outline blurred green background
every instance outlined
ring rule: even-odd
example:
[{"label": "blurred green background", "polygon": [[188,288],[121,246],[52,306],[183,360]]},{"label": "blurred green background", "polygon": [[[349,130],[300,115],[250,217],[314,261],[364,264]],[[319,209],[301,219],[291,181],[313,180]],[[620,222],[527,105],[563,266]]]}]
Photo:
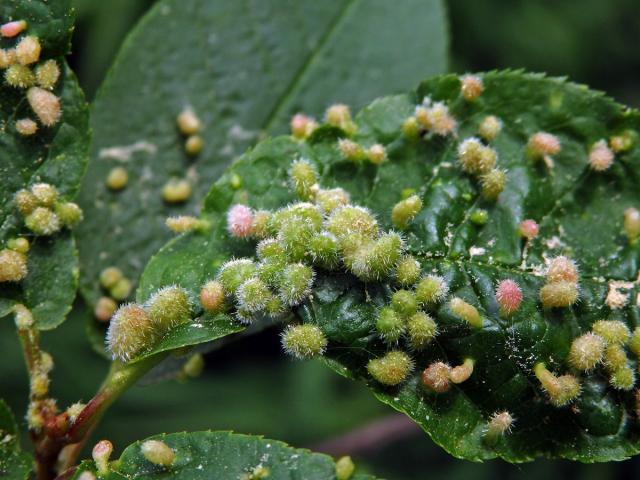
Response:
[{"label": "blurred green background", "polygon": [[[207,367],[201,378],[184,383],[172,381],[133,388],[110,412],[95,437],[110,438],[118,451],[134,440],[163,431],[227,429],[284,440],[296,446],[312,447],[389,416],[393,412],[373,399],[363,386],[344,380],[316,362],[292,362],[280,353],[277,331],[271,330],[237,341],[206,357]],[[510,0],[452,0],[448,2],[451,34],[451,70],[459,72],[505,68],[522,68],[565,76],[604,91],[618,100],[638,107],[640,103],[640,0],[552,0],[540,1]],[[356,461],[382,477],[392,480],[424,479],[539,479],[582,478],[589,479],[640,478],[640,459],[602,465],[583,465],[562,461],[541,460],[531,464],[511,465],[498,461],[476,465],[451,458],[416,429],[409,427],[399,437],[392,433],[355,453]],[[76,0],[78,19],[71,62],[88,97],[92,99],[127,32],[153,3],[149,0]],[[60,329],[44,335],[44,347],[55,354],[54,393],[63,406],[80,399],[88,401],[106,370],[107,363],[92,351],[84,336],[84,307],[78,303],[70,319]],[[11,321],[0,322],[0,349],[5,363],[0,366],[1,395],[19,412],[25,411],[27,390],[22,359]]]}]

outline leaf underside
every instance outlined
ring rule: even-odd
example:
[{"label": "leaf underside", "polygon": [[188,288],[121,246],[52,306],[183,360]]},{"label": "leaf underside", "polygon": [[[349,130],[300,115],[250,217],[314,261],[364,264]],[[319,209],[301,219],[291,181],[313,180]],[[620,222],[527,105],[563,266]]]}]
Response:
[{"label": "leaf underside", "polygon": [[[14,303],[23,303],[33,312],[36,327],[44,330],[54,328],[64,320],[74,299],[78,281],[78,257],[73,237],[67,230],[50,237],[35,237],[26,229],[13,201],[16,191],[39,182],[50,183],[57,188],[63,200],[71,200],[75,197],[87,165],[90,136],[88,122],[88,110],[82,93],[73,74],[66,65],[64,58],[69,49],[74,20],[69,1],[48,2],[44,1],[10,0],[0,4],[0,17],[1,21],[25,19],[28,24],[25,34],[38,36],[42,46],[39,64],[48,59],[55,59],[61,69],[61,75],[53,91],[61,100],[62,118],[53,128],[40,125],[36,134],[26,137],[16,131],[14,124],[20,118],[36,118],[25,98],[25,90],[14,88],[0,80],[0,113],[4,127],[0,132],[0,249],[11,237],[26,236],[32,244],[28,257],[29,276],[19,284],[3,283],[0,298],[0,316],[7,315]],[[2,38],[0,43],[1,48],[12,48],[17,40]]]},{"label": "leaf underside", "polygon": [[[353,203],[371,208],[383,228],[391,228],[390,211],[406,188],[415,189],[425,205],[404,234],[408,249],[420,262],[424,273],[438,273],[446,278],[453,294],[476,306],[485,322],[482,330],[473,330],[450,312],[446,304],[430,310],[441,331],[433,344],[422,352],[410,352],[417,368],[399,388],[384,388],[367,376],[366,362],[388,350],[375,333],[376,310],[389,300],[390,286],[376,283],[364,284],[346,273],[319,272],[312,297],[296,311],[301,320],[319,325],[330,341],[325,357],[328,364],[344,376],[365,380],[377,398],[411,417],[440,445],[454,456],[476,461],[498,457],[515,463],[541,456],[559,457],[588,462],[619,460],[636,454],[640,449],[638,420],[634,412],[633,393],[613,390],[601,369],[582,377],[582,396],[570,407],[552,407],[531,370],[541,360],[559,374],[568,370],[566,360],[571,342],[599,319],[619,319],[633,329],[639,321],[636,303],[639,249],[630,245],[622,230],[623,210],[639,205],[640,149],[636,142],[631,150],[618,154],[610,170],[598,173],[588,169],[588,153],[592,143],[628,129],[638,132],[640,116],[598,93],[565,81],[521,72],[492,72],[482,76],[486,91],[473,104],[460,98],[460,80],[452,74],[427,80],[414,93],[380,99],[361,111],[356,119],[359,129],[354,139],[365,145],[383,143],[390,159],[379,167],[353,164],[343,159],[336,149],[336,130],[324,127],[303,144],[285,136],[262,142],[231,166],[209,192],[202,215],[214,225],[208,234],[185,234],[171,241],[150,261],[141,280],[137,299],[144,302],[156,289],[169,284],[180,284],[196,296],[202,286],[228,258],[253,255],[255,243],[228,238],[223,217],[229,206],[240,201],[256,208],[276,209],[296,200],[287,187],[287,169],[294,158],[307,158],[319,168],[322,188],[340,186],[349,192]],[[489,114],[499,116],[505,126],[492,144],[499,154],[498,166],[507,171],[507,185],[496,203],[481,199],[477,183],[457,165],[457,143],[476,133],[480,120]],[[580,272],[580,301],[572,307],[543,311],[538,301],[546,259],[563,253],[577,261]],[[412,142],[401,135],[401,125],[427,94],[435,101],[445,101],[458,122],[456,138],[431,137]],[[459,365],[466,356],[477,360],[472,378],[443,394],[428,393],[420,384],[420,372],[436,359]],[[552,170],[527,158],[526,140],[541,129],[559,137],[563,145]],[[519,310],[509,319],[500,316],[494,293],[497,282],[508,277],[518,282],[525,297]],[[495,412],[507,409],[516,418],[512,431],[491,447],[482,439],[488,418]],[[605,303],[611,281],[624,282],[621,292],[629,299],[624,307],[613,310]],[[527,244],[516,234],[519,223],[529,217],[540,223],[540,235]],[[480,227],[469,220],[470,213],[478,207],[488,210],[488,222]],[[234,190],[232,177],[241,177],[243,186]]]},{"label": "leaf underside", "polygon": [[[444,9],[440,0],[410,0],[394,4],[381,0],[329,0],[324,2],[279,0],[275,2],[187,0],[165,0],[157,3],[127,40],[94,103],[92,121],[94,140],[91,163],[79,198],[87,220],[77,229],[82,266],[81,289],[90,307],[103,295],[97,279],[101,270],[115,264],[135,283],[151,255],[171,237],[163,222],[167,216],[196,213],[211,183],[219,177],[225,167],[265,133],[284,132],[291,115],[298,111],[318,116],[330,102],[343,102],[359,108],[376,96],[412,88],[421,78],[446,71],[447,36]],[[184,138],[177,132],[175,118],[187,106],[192,106],[202,123],[203,152],[193,159],[184,154]],[[181,204],[165,204],[160,189],[172,177],[188,178],[194,184],[191,199]],[[129,185],[121,192],[110,192],[105,185],[107,175],[115,165],[128,169]],[[101,328],[93,320],[88,328]],[[93,345],[101,352],[102,342]]]},{"label": "leaf underside", "polygon": [[[282,442],[269,440],[259,437],[223,432],[207,432],[178,433],[155,436],[150,438],[162,441],[175,452],[175,460],[169,468],[154,465],[145,459],[140,450],[141,442],[137,442],[126,448],[119,459],[111,465],[111,471],[99,477],[106,480],[133,478],[142,480],[158,478],[177,478],[187,480],[194,480],[219,478],[245,480],[264,478],[271,480],[335,480],[335,463],[329,456],[291,447]],[[91,462],[84,462],[73,478],[78,479],[82,471],[94,469]],[[374,480],[372,476],[356,472],[350,479],[354,480]],[[265,476],[258,476],[257,472],[269,473]]]}]

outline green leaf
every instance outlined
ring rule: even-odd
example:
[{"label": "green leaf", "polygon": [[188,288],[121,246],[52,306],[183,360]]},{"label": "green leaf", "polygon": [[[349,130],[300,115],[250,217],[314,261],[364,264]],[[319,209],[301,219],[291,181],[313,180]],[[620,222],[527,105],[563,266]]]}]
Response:
[{"label": "green leaf", "polygon": [[[447,302],[427,309],[437,322],[440,334],[425,351],[412,351],[403,339],[398,346],[388,346],[376,335],[376,313],[397,286],[390,280],[365,284],[346,272],[318,272],[311,298],[295,311],[302,321],[317,324],[330,341],[324,358],[341,375],[366,381],[377,398],[411,417],[440,445],[454,456],[476,461],[498,457],[517,463],[545,455],[587,462],[622,460],[640,452],[640,444],[634,392],[613,389],[602,366],[588,373],[572,372],[580,378],[582,394],[571,406],[553,407],[532,371],[535,363],[543,362],[558,375],[572,371],[567,358],[572,341],[601,319],[624,321],[631,330],[638,325],[638,276],[640,247],[627,239],[623,231],[623,211],[639,204],[640,115],[585,87],[542,76],[517,72],[494,72],[481,75],[486,91],[473,103],[461,99],[459,78],[451,75],[427,79],[415,93],[379,99],[358,114],[355,140],[365,145],[382,142],[390,159],[378,167],[368,164],[357,166],[343,159],[336,148],[336,130],[323,127],[305,144],[284,136],[260,143],[229,168],[207,196],[203,217],[214,225],[212,232],[185,234],[173,240],[151,260],[142,278],[137,300],[144,301],[155,289],[175,282],[195,293],[204,281],[214,276],[222,260],[253,254],[254,243],[230,239],[220,225],[229,206],[240,201],[254,208],[278,208],[296,200],[287,187],[287,170],[292,160],[304,156],[318,167],[322,188],[345,187],[353,203],[371,208],[383,229],[391,229],[390,210],[409,188],[421,196],[424,206],[404,233],[408,251],[419,260],[423,273],[438,273],[449,283],[449,298],[460,297],[478,309],[484,326],[476,331],[453,314]],[[500,117],[504,128],[490,145],[498,152],[498,166],[507,172],[506,186],[496,202],[482,199],[478,180],[462,171],[456,154],[459,142],[477,133],[480,122],[487,114]],[[563,254],[577,261],[580,277],[580,301],[569,308],[543,309],[538,299],[548,259]],[[401,134],[401,125],[425,96],[447,104],[458,123],[456,135],[411,141]],[[400,387],[384,387],[367,375],[367,362],[393,348],[407,349],[417,367]],[[436,360],[458,365],[468,356],[476,361],[472,377],[443,394],[432,393],[421,384],[421,371]],[[589,152],[595,142],[627,131],[635,139],[630,149],[616,154],[611,168],[601,173],[589,168]],[[537,131],[548,131],[561,139],[561,151],[553,156],[553,169],[527,155],[527,140]],[[510,318],[500,314],[495,292],[498,281],[513,278],[522,290],[524,302]],[[492,445],[483,438],[490,416],[506,409],[516,418],[511,431]],[[540,224],[540,235],[527,243],[517,235],[519,223],[529,217]],[[483,226],[470,221],[471,213],[479,208],[487,210],[488,220]],[[618,291],[627,301],[617,305],[608,298],[611,291]],[[635,369],[638,359],[631,353],[627,363]]]},{"label": "green leaf", "polygon": [[18,480],[27,479],[31,470],[32,460],[29,454],[21,451],[19,441],[15,419],[11,411],[6,403],[0,399],[0,478],[11,480]]},{"label": "green leaf", "polygon": [[[100,476],[106,480],[111,480],[134,477],[141,480],[157,478],[203,479],[222,478],[245,480],[257,480],[265,477],[271,480],[328,480],[336,478],[335,463],[331,457],[301,449],[295,449],[279,441],[268,440],[261,437],[237,434],[229,432],[205,432],[164,434],[149,438],[162,441],[174,451],[175,459],[170,467],[157,466],[146,460],[141,451],[142,442],[137,442],[126,448],[119,459],[111,464],[109,473]],[[93,471],[94,465],[85,461],[73,478],[78,479],[82,471]],[[355,473],[350,480],[374,480],[373,476],[361,473]]]},{"label": "green leaf", "polygon": [[[88,110],[82,93],[73,74],[67,67],[63,56],[68,52],[73,28],[73,17],[68,1],[49,2],[45,1],[10,0],[0,5],[0,19],[25,19],[28,24],[25,34],[38,36],[42,46],[39,64],[53,58],[61,68],[61,76],[52,92],[60,98],[62,113],[61,120],[52,127],[40,126],[34,136],[22,136],[16,130],[14,124],[17,119],[35,116],[25,98],[25,91],[10,86],[3,80],[0,86],[0,114],[5,125],[0,134],[0,248],[4,248],[10,238],[26,235],[32,245],[28,257],[29,275],[19,284],[3,283],[0,298],[0,315],[8,314],[13,303],[22,303],[33,310],[36,327],[40,329],[54,328],[63,321],[71,306],[78,283],[78,260],[72,235],[64,231],[51,237],[34,237],[26,228],[13,200],[16,191],[39,182],[50,183],[57,188],[62,199],[68,201],[75,197],[87,164],[90,135],[88,124]],[[15,39],[2,39],[0,47],[11,48],[22,36]]]},{"label": "green leaf", "polygon": [[[408,89],[426,75],[446,71],[447,32],[443,5],[440,0],[409,0],[394,4],[381,0],[279,1],[266,3],[249,1],[165,0],[157,3],[127,40],[94,103],[92,122],[94,133],[93,158],[79,199],[87,220],[77,228],[82,265],[81,290],[92,307],[103,293],[97,281],[101,270],[113,264],[121,268],[134,285],[151,255],[171,237],[163,222],[167,216],[196,213],[209,186],[235,157],[241,154],[264,133],[284,132],[291,115],[298,111],[319,116],[330,102],[345,102],[357,108],[378,95]],[[193,160],[184,153],[184,139],[176,129],[175,117],[188,105],[192,106],[203,124],[204,151]],[[173,176],[190,178],[195,192],[183,205],[168,205],[162,201],[161,187]],[[115,165],[127,168],[130,183],[122,192],[111,192],[105,186],[105,178]]]}]

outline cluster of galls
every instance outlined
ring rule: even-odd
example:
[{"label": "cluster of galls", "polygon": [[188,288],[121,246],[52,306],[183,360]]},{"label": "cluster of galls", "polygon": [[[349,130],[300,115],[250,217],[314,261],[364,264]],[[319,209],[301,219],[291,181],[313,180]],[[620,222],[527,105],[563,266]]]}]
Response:
[{"label": "cluster of galls", "polygon": [[97,302],[94,309],[94,315],[97,320],[101,322],[108,322],[112,317],[118,306],[118,302],[124,301],[130,296],[132,288],[132,284],[130,280],[124,276],[123,272],[115,266],[105,268],[101,271],[99,279],[100,285],[109,295],[101,297]]},{"label": "cluster of galls", "polygon": [[47,236],[55,234],[64,227],[72,228],[82,220],[82,211],[76,203],[63,201],[59,198],[59,194],[55,186],[45,183],[38,183],[31,186],[30,190],[24,189],[20,190],[15,194],[14,201],[19,212],[23,215],[25,226],[36,235]]},{"label": "cluster of galls", "polygon": [[[4,79],[9,86],[25,90],[28,103],[42,125],[49,127],[53,126],[59,121],[61,114],[60,99],[50,91],[55,87],[60,75],[60,69],[55,60],[48,60],[41,63],[34,69],[31,68],[40,61],[41,45],[38,37],[30,35],[20,37],[14,47],[7,49],[0,48],[0,69],[4,69]],[[27,29],[27,23],[22,20],[5,23],[0,27],[1,35],[6,38],[12,38],[17,37]],[[15,121],[15,129],[19,134],[27,136],[35,134],[38,128],[37,123],[30,118],[22,118]]]},{"label": "cluster of galls", "polygon": [[7,243],[6,248],[0,250],[0,282],[18,282],[24,279],[28,273],[27,256],[30,246],[29,242],[26,238],[21,237],[10,239]]},{"label": "cluster of galls", "polygon": [[111,319],[106,339],[108,350],[114,359],[126,362],[143,352],[155,343],[173,328],[189,322],[191,318],[192,306],[188,293],[182,287],[170,286],[157,291],[144,305],[130,303],[120,306]]}]

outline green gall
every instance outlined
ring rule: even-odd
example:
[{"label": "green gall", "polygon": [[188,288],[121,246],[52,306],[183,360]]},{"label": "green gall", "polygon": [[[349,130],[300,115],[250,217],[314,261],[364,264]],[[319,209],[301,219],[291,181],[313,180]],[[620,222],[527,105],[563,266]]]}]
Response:
[{"label": "green gall", "polygon": [[430,390],[437,393],[443,393],[449,390],[450,386],[450,377],[451,367],[447,364],[443,362],[433,362],[422,372],[421,379],[422,384]]},{"label": "green gall", "polygon": [[626,391],[632,390],[634,386],[635,382],[635,374],[633,370],[628,366],[624,366],[617,370],[612,373],[609,380],[610,384],[614,389]]},{"label": "green gall", "polygon": [[49,208],[54,206],[58,198],[58,192],[55,186],[45,183],[37,183],[31,186],[31,192],[34,196],[40,206]]},{"label": "green gall", "polygon": [[634,246],[640,236],[640,212],[635,208],[629,207],[624,212],[624,220],[623,225],[624,231],[629,241]]},{"label": "green gall", "polygon": [[485,174],[491,171],[495,167],[497,160],[497,153],[493,148],[483,145],[481,141],[473,136],[464,140],[458,147],[458,160],[463,170],[468,173],[476,175]]},{"label": "green gall", "polygon": [[279,243],[284,247],[287,257],[293,261],[302,261],[306,259],[310,253],[309,248],[311,240],[318,231],[312,222],[304,220],[302,221],[287,221],[281,227],[277,238]]},{"label": "green gall", "polygon": [[277,288],[279,284],[281,275],[287,263],[286,258],[269,257],[258,264],[257,276],[270,287]]},{"label": "green gall", "polygon": [[461,88],[461,93],[463,97],[466,101],[472,102],[476,100],[480,96],[484,89],[484,85],[481,77],[477,75],[466,74],[460,78]]},{"label": "green gall", "polygon": [[278,294],[280,298],[286,305],[293,306],[297,305],[310,295],[315,275],[313,270],[308,266],[301,263],[287,265],[281,273],[278,283]]},{"label": "green gall", "polygon": [[162,187],[162,196],[164,201],[168,203],[181,203],[185,202],[190,198],[192,191],[192,186],[189,180],[184,179],[172,178]]},{"label": "green gall", "polygon": [[403,122],[402,129],[402,133],[404,137],[411,141],[415,140],[419,137],[420,131],[420,126],[416,118],[412,116],[408,118]]},{"label": "green gall", "polygon": [[100,274],[99,279],[101,286],[106,289],[110,289],[116,285],[118,281],[124,278],[123,272],[119,268],[111,266],[113,267],[108,267],[102,270]]},{"label": "green gall", "polygon": [[104,323],[108,323],[116,311],[118,307],[116,301],[109,297],[102,297],[98,299],[94,308],[94,316],[97,321]]},{"label": "green gall", "polygon": [[399,314],[406,317],[415,314],[417,311],[417,302],[415,294],[413,292],[406,290],[399,290],[394,292],[391,298],[391,305],[394,310]]},{"label": "green gall", "polygon": [[251,228],[251,232],[254,237],[258,239],[263,239],[267,237],[269,233],[269,222],[270,224],[272,213],[266,210],[258,210],[253,213],[253,222]]},{"label": "green gall", "polygon": [[192,216],[176,216],[172,217],[168,217],[165,221],[165,225],[172,231],[176,233],[183,233],[193,231],[204,231],[209,227],[209,223]]},{"label": "green gall", "polygon": [[581,371],[592,371],[602,359],[605,348],[605,342],[603,338],[593,333],[589,332],[580,336],[573,340],[570,349],[568,360],[569,365],[574,368]]},{"label": "green gall", "polygon": [[125,188],[127,184],[129,179],[128,174],[126,169],[122,167],[114,167],[109,173],[106,180],[106,185],[110,190],[117,191],[121,190]]},{"label": "green gall", "polygon": [[71,202],[65,202],[63,203],[57,203],[54,208],[55,213],[63,224],[67,227],[71,228],[78,224],[83,218],[83,213],[79,206],[75,203]]},{"label": "green gall", "polygon": [[449,377],[451,381],[456,384],[462,383],[469,379],[473,372],[474,368],[475,361],[471,358],[467,358],[461,365],[454,367],[450,370]]},{"label": "green gall", "polygon": [[33,135],[37,132],[38,128],[37,123],[33,120],[29,118],[18,119],[15,123],[15,127],[17,132],[21,135],[25,136],[29,136]]},{"label": "green gall", "polygon": [[178,129],[182,135],[188,136],[197,134],[201,130],[202,126],[200,120],[194,111],[191,107],[187,107],[176,117],[176,122]]},{"label": "green gall", "polygon": [[620,344],[611,344],[606,347],[604,351],[603,360],[603,366],[607,372],[612,373],[623,368],[627,366],[628,362],[627,356],[624,350]]},{"label": "green gall", "polygon": [[378,314],[376,322],[376,330],[383,340],[390,343],[397,342],[404,333],[405,331],[405,323],[402,317],[391,307],[386,306],[381,308]]},{"label": "green gall", "polygon": [[22,65],[30,65],[39,61],[41,50],[41,45],[38,37],[29,35],[22,38],[17,44],[15,48],[15,53],[17,61]]},{"label": "green gall", "polygon": [[449,288],[443,277],[436,275],[427,275],[421,279],[416,287],[416,298],[419,304],[426,305],[430,305],[438,303],[444,300],[448,294]]},{"label": "green gall", "polygon": [[548,283],[558,282],[563,281],[573,283],[577,283],[579,278],[577,268],[575,262],[564,256],[559,256],[552,259],[548,267],[546,274],[546,278]]},{"label": "green gall", "polygon": [[389,276],[403,253],[404,245],[401,237],[396,232],[389,232],[382,235],[375,241],[366,240],[360,243],[352,253],[348,253],[343,246],[343,251],[345,254],[344,262],[354,275],[364,281],[377,280]]},{"label": "green gall", "polygon": [[26,89],[32,87],[35,83],[35,76],[29,67],[17,64],[12,64],[5,72],[5,81],[9,86],[22,89]]},{"label": "green gall", "polygon": [[458,297],[455,297],[450,300],[449,305],[450,310],[455,316],[464,321],[474,328],[482,328],[483,322],[481,315],[475,307]]},{"label": "green gall", "polygon": [[486,224],[488,220],[488,214],[487,210],[481,209],[475,209],[471,214],[469,218],[469,219],[472,223],[476,225],[481,226]]},{"label": "green gall", "polygon": [[171,466],[175,460],[175,452],[164,442],[157,440],[147,440],[142,443],[140,449],[142,454],[146,460],[155,465],[165,467]]},{"label": "green gall", "polygon": [[540,289],[539,296],[543,308],[557,308],[568,307],[576,303],[578,299],[578,288],[576,283],[563,281],[546,284]]},{"label": "green gall", "polygon": [[257,271],[257,267],[253,261],[249,259],[243,258],[241,259],[231,260],[222,265],[218,273],[218,280],[223,286],[225,293],[230,295],[234,295],[241,284],[255,275]]},{"label": "green gall", "polygon": [[490,201],[495,201],[503,190],[504,190],[507,178],[504,170],[498,169],[494,169],[480,176],[481,192],[483,198]]},{"label": "green gall", "polygon": [[223,286],[221,282],[212,279],[203,285],[200,291],[200,302],[203,309],[206,312],[214,314],[221,312],[224,307],[225,295]]},{"label": "green gall", "polygon": [[592,326],[592,331],[604,339],[607,344],[613,344],[624,345],[630,340],[631,333],[626,324],[621,321],[615,320],[602,320],[595,322]]},{"label": "green gall", "polygon": [[286,312],[286,307],[280,298],[274,295],[272,295],[265,306],[264,311],[269,317],[274,318],[278,318]]},{"label": "green gall", "polygon": [[380,144],[374,144],[367,149],[365,155],[369,162],[375,165],[379,165],[387,160],[387,155],[386,150],[384,146]]},{"label": "green gall", "polygon": [[133,287],[130,280],[126,278],[122,278],[117,281],[115,285],[109,289],[109,293],[115,300],[122,301],[126,299],[130,296]]},{"label": "green gall", "polygon": [[19,212],[24,216],[32,213],[35,208],[39,206],[39,202],[35,195],[29,191],[25,189],[21,189],[16,193],[14,197],[14,201]]},{"label": "green gall", "polygon": [[203,138],[199,135],[190,135],[186,140],[184,144],[184,150],[187,155],[194,157],[200,154],[204,147],[204,142]]},{"label": "green gall", "polygon": [[52,90],[55,86],[60,76],[60,68],[55,60],[50,59],[46,61],[36,68],[35,72],[36,78],[36,83],[41,87],[48,90]]},{"label": "green gall", "polygon": [[340,239],[351,233],[358,233],[372,239],[378,235],[378,226],[377,222],[371,213],[363,207],[347,205],[336,210],[328,217],[326,224],[326,229]]},{"label": "green gall", "polygon": [[11,238],[7,243],[7,247],[11,250],[15,251],[22,254],[27,254],[30,248],[30,243],[28,239],[23,237],[16,238]]},{"label": "green gall", "polygon": [[339,208],[348,204],[350,200],[349,194],[341,188],[336,188],[332,189],[321,189],[316,192],[315,197],[315,202],[325,214],[329,214]]},{"label": "green gall", "polygon": [[478,133],[481,138],[487,142],[492,142],[500,132],[503,126],[502,122],[498,117],[491,115],[484,117],[479,126]]},{"label": "green gall", "polygon": [[38,207],[25,217],[25,226],[35,234],[45,236],[51,235],[57,232],[61,229],[61,223],[59,217],[54,212],[47,208],[43,207]]},{"label": "green gall", "polygon": [[109,471],[109,467],[108,465],[110,457],[113,451],[113,446],[110,441],[106,440],[101,440],[93,447],[92,452],[92,457],[95,463],[96,469],[98,474],[103,475],[107,474]]},{"label": "green gall", "polygon": [[296,223],[305,222],[311,224],[315,231],[319,231],[323,222],[323,218],[322,214],[317,206],[311,203],[305,202],[298,202],[275,212],[270,219],[268,228],[271,233],[276,234],[288,223]]},{"label": "green gall", "polygon": [[383,385],[395,386],[405,381],[413,369],[413,362],[409,356],[404,352],[396,350],[387,353],[382,357],[369,360],[367,365],[367,369],[372,378]]},{"label": "green gall", "polygon": [[283,332],[281,336],[282,345],[286,353],[293,356],[298,359],[307,359],[322,355],[326,349],[328,342],[327,338],[318,326],[310,324],[304,324],[302,325],[289,325]]},{"label": "green gall", "polygon": [[254,314],[263,310],[270,299],[273,295],[264,281],[257,277],[254,277],[247,280],[241,284],[236,293],[236,297],[240,307],[241,308]]},{"label": "green gall", "polygon": [[318,182],[318,174],[314,166],[307,159],[301,159],[293,162],[289,171],[289,179],[292,189],[296,194],[297,196],[303,200],[310,200],[313,196],[314,192],[313,188]]},{"label": "green gall", "polygon": [[341,154],[345,159],[357,164],[363,161],[366,157],[366,153],[363,147],[359,144],[351,140],[347,139],[340,139],[338,142],[338,148]]},{"label": "green gall", "polygon": [[420,263],[411,255],[406,255],[397,262],[395,276],[397,282],[402,286],[406,287],[414,285],[419,279],[421,271]]},{"label": "green gall", "polygon": [[152,345],[157,339],[157,329],[150,317],[142,306],[135,304],[125,304],[118,309],[113,316],[110,322],[106,337],[107,348],[114,360],[119,360],[123,362],[127,362]]},{"label": "green gall", "polygon": [[391,216],[393,224],[400,229],[406,229],[410,221],[414,219],[416,215],[420,212],[423,206],[421,198],[417,195],[413,195],[408,198],[399,202],[393,207]]},{"label": "green gall", "polygon": [[191,309],[189,296],[186,290],[180,287],[170,286],[161,289],[152,295],[146,303],[146,309],[154,324],[162,333],[166,332],[179,325],[187,323],[191,320]]},{"label": "green gall", "polygon": [[337,238],[332,234],[328,232],[321,232],[312,236],[309,241],[309,253],[313,261],[313,263],[328,270],[333,270],[339,265],[340,261],[338,242]]},{"label": "green gall", "polygon": [[626,130],[620,134],[616,135],[610,137],[609,141],[609,145],[611,149],[614,153],[621,153],[630,150],[633,146],[637,138],[637,134],[632,130]]},{"label": "green gall", "polygon": [[24,279],[28,275],[27,258],[25,254],[9,249],[2,249],[0,252],[0,282],[18,282]]},{"label": "green gall", "polygon": [[233,173],[230,177],[229,181],[230,185],[234,190],[238,190],[242,185],[242,179],[237,173]]},{"label": "green gall", "polygon": [[412,315],[407,319],[406,326],[408,341],[412,349],[417,350],[422,350],[431,343],[438,333],[437,325],[433,318],[425,312],[419,311]]},{"label": "green gall", "polygon": [[337,460],[335,465],[336,473],[336,480],[350,480],[355,472],[355,465],[350,456],[343,456]]},{"label": "green gall", "polygon": [[507,411],[503,411],[501,412],[497,412],[492,415],[486,425],[483,435],[484,440],[490,445],[495,445],[500,438],[511,430],[514,420],[513,416]]},{"label": "green gall", "polygon": [[571,402],[579,396],[581,389],[579,381],[575,376],[568,374],[557,377],[547,369],[544,363],[537,363],[534,367],[534,373],[540,382],[543,389],[547,394],[551,403],[557,407],[561,407]]},{"label": "green gall", "polygon": [[640,358],[640,327],[636,327],[633,332],[629,341],[628,345],[630,350],[636,357]]},{"label": "green gall", "polygon": [[27,92],[27,100],[33,111],[44,126],[51,127],[58,123],[62,113],[60,103],[60,99],[50,91],[37,87],[31,87]]},{"label": "green gall", "polygon": [[284,247],[275,239],[271,238],[267,238],[258,243],[256,250],[257,257],[261,260],[274,259],[285,260],[286,254]]}]

